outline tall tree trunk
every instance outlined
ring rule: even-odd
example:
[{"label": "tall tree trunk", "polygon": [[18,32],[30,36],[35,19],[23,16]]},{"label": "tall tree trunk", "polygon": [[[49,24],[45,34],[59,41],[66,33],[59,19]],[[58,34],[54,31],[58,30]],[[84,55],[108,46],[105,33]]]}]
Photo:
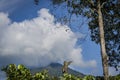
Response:
[{"label": "tall tree trunk", "polygon": [[108,69],[108,59],[107,61],[108,58],[106,53],[105,40],[104,36],[104,32],[103,19],[101,9],[100,0],[98,0],[98,21],[99,25],[100,37],[100,42],[101,52],[102,62],[103,70],[104,80],[108,80],[109,76]]}]

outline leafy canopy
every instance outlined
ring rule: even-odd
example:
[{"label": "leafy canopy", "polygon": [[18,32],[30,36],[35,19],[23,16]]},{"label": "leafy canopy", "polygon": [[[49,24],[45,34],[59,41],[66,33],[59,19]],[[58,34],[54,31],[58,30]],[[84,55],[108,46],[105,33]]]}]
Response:
[{"label": "leafy canopy", "polygon": [[[116,68],[117,71],[118,67],[120,67],[120,15],[119,17],[120,13],[120,1],[118,0],[100,0],[101,8],[103,16],[104,29],[105,35],[104,33],[105,37],[106,50],[108,57],[109,55],[109,66],[112,66]],[[97,0],[52,0],[54,5],[59,4],[66,4],[67,8],[68,6],[68,11],[70,14],[81,15],[87,17],[89,19],[89,23],[88,23],[91,34],[91,40],[98,44],[100,44],[99,30],[98,23],[99,23],[98,20],[98,14],[97,12],[98,8],[97,4],[98,6]]]}]

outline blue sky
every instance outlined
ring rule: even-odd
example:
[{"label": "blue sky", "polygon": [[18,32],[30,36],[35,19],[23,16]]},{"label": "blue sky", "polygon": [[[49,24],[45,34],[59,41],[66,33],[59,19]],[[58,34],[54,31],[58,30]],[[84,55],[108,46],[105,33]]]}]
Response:
[{"label": "blue sky", "polygon": [[[11,0],[11,2],[8,2],[8,0],[0,0],[0,51],[0,67],[7,64],[11,63],[20,64],[24,64],[28,66],[33,66],[37,67],[41,66],[45,66],[52,62],[57,62],[61,63],[65,60],[72,60],[73,62],[70,67],[81,72],[85,74],[102,75],[102,66],[100,52],[100,46],[91,41],[90,36],[90,32],[89,32],[87,23],[84,23],[84,24],[80,29],[76,28],[77,24],[81,23],[81,21],[85,18],[81,17],[77,18],[74,16],[72,16],[72,19],[75,19],[74,23],[71,23],[71,27],[70,25],[64,25],[59,22],[55,22],[56,18],[61,15],[64,15],[66,11],[62,12],[60,7],[59,5],[55,10],[49,0],[40,0],[39,5],[35,5],[33,0]],[[110,74],[113,75],[119,73],[114,70],[116,69],[110,68]],[[84,40],[80,41],[85,36],[87,36]],[[66,33],[66,29],[70,29],[67,31]],[[62,10],[64,10],[63,6]]]}]

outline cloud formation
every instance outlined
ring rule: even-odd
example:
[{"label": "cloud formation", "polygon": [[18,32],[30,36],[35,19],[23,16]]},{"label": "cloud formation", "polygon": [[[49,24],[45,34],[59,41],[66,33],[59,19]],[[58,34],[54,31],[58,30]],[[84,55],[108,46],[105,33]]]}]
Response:
[{"label": "cloud formation", "polygon": [[[21,22],[13,22],[13,24],[9,18],[8,19],[8,14],[2,13],[0,13],[0,54],[0,64],[3,65],[11,63],[22,64],[24,64],[28,66],[44,66],[49,64],[52,62],[62,62],[65,60],[71,60],[73,61],[72,65],[74,66],[85,67],[96,67],[96,61],[94,60],[88,61],[84,61],[81,53],[82,51],[83,50],[79,47],[76,47],[76,40],[81,37],[77,37],[78,33],[77,34],[77,35],[71,31],[71,30],[67,25],[63,25],[57,22],[56,24],[54,21],[54,16],[50,14],[48,9],[47,9],[44,8],[39,11],[38,12],[38,17],[35,18],[30,20],[25,20]],[[67,32],[66,29],[69,29]]]}]

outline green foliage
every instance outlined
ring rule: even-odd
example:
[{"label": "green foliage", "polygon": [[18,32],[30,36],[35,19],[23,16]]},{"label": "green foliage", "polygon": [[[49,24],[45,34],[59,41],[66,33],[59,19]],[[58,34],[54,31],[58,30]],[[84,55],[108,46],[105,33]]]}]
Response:
[{"label": "green foliage", "polygon": [[[120,65],[119,66],[120,60],[120,15],[119,17],[120,13],[120,4],[119,0],[100,0],[101,9],[102,13],[104,29],[105,34],[103,35],[105,35],[105,39],[106,51],[109,57],[109,62],[108,60],[109,65],[116,68],[117,71],[117,69]],[[56,5],[64,3],[65,5],[65,2],[69,13],[71,14],[80,15],[87,17],[89,20],[89,27],[91,34],[91,40],[98,44],[100,43],[99,30],[99,27],[98,22],[99,24],[98,17],[98,11],[97,13],[98,7],[98,1],[96,0],[52,0],[53,2],[53,4],[58,4]]]},{"label": "green foliage", "polygon": [[[120,74],[119,74],[115,76],[109,76],[109,80],[120,80]],[[97,75],[96,80],[104,80],[103,76],[98,76]]]},{"label": "green foliage", "polygon": [[[51,76],[58,77],[63,75],[62,72],[62,67],[64,66],[58,63],[52,63],[47,66],[45,67],[36,68],[31,69],[31,73],[34,74],[43,70],[44,70],[44,68],[47,70],[48,70],[48,74]],[[76,75],[74,76],[84,77],[85,75],[77,71],[73,70],[69,68],[68,69],[68,73],[71,74]]]},{"label": "green foliage", "polygon": [[[118,1],[114,2],[113,0],[108,0],[102,7],[103,20],[104,26],[105,37],[106,51],[109,57],[109,66],[112,66],[116,68],[116,71],[118,66],[119,68],[120,64],[119,66],[120,60],[120,37],[119,39],[120,35],[120,16],[117,15],[120,15],[120,9],[119,7],[120,3],[116,2]],[[91,14],[94,15],[90,22],[89,23],[89,28],[91,32],[91,37],[92,41],[96,42],[98,44],[100,43],[100,39],[99,34],[98,24],[96,23],[98,23],[97,16],[99,15],[95,14]]]},{"label": "green foliage", "polygon": [[103,76],[96,76],[96,80],[104,80]]},{"label": "green foliage", "polygon": [[2,71],[6,72],[7,78],[7,80],[31,80],[32,78],[32,76],[29,69],[25,68],[25,66],[24,65],[20,65],[16,66],[15,64],[11,64],[7,66],[3,68],[2,67]]},{"label": "green foliage", "polygon": [[115,75],[115,80],[120,80],[120,74],[116,76]]},{"label": "green foliage", "polygon": [[[119,17],[120,13],[120,4],[119,0],[100,0],[101,9],[102,13],[104,29],[105,35],[104,33],[105,37],[106,52],[109,57],[108,56],[108,60],[109,66],[115,67],[117,71],[119,66],[120,68],[120,15]],[[98,7],[98,0],[51,0],[54,5],[59,5],[63,3],[66,4],[68,12],[71,14],[80,15],[87,17],[89,20],[89,27],[91,34],[91,40],[98,44],[100,44],[99,27],[98,24],[99,23],[98,18],[98,11],[97,13]],[[37,1],[37,4],[38,2],[40,0],[35,0],[35,2]],[[65,16],[64,14],[63,16]]]},{"label": "green foliage", "polygon": [[[88,75],[83,78],[78,77],[71,74],[66,73],[59,77],[51,76],[49,75],[47,70],[44,70],[40,72],[36,73],[33,75],[31,74],[29,69],[28,69],[23,65],[21,65],[21,64],[17,66],[15,64],[11,64],[9,65],[5,66],[7,67],[2,68],[2,71],[6,72],[7,78],[7,80],[103,80],[103,77],[99,77],[99,76],[95,78],[94,76]],[[110,76],[110,79],[108,80],[120,80],[120,74],[116,76]]]},{"label": "green foliage", "polygon": [[65,73],[65,75],[64,73],[62,77],[60,77],[60,80],[82,80],[82,78],[77,77],[73,75]]},{"label": "green foliage", "polygon": [[111,76],[110,75],[109,80],[120,80],[120,74],[115,76]]},{"label": "green foliage", "polygon": [[86,76],[82,79],[85,80],[95,80],[95,77],[90,75]]},{"label": "green foliage", "polygon": [[39,72],[34,75],[33,74],[33,79],[36,80],[50,80],[50,78],[48,74],[48,71],[46,70],[41,71],[43,72]]}]

